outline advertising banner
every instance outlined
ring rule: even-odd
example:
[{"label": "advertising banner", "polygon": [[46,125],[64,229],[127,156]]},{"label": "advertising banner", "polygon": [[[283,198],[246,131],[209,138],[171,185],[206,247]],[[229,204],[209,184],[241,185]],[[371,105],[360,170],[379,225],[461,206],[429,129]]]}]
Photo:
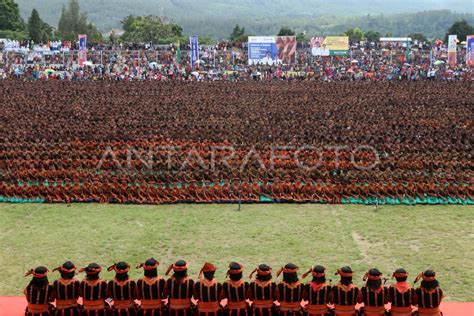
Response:
[{"label": "advertising banner", "polygon": [[474,64],[474,35],[468,35],[467,38],[467,53],[466,60],[467,65],[473,66]]},{"label": "advertising banner", "polygon": [[253,36],[248,38],[248,65],[259,64],[273,65],[282,64],[294,64],[296,61],[296,52],[297,42],[295,36]]},{"label": "advertising banner", "polygon": [[312,37],[309,44],[310,44],[311,50],[313,56],[341,56],[348,55],[349,47],[349,38],[345,36],[329,36],[327,37]]},{"label": "advertising banner", "polygon": [[452,65],[456,65],[457,59],[456,61],[457,45],[457,35],[449,35],[448,40],[448,64],[454,66]]},{"label": "advertising banner", "polygon": [[198,36],[192,36],[190,37],[191,55],[191,65],[194,66],[197,61],[198,63],[199,57],[199,47]]},{"label": "advertising banner", "polygon": [[79,42],[78,61],[80,67],[83,67],[85,62],[87,61],[87,35],[83,34],[79,34],[81,35],[78,35]]}]

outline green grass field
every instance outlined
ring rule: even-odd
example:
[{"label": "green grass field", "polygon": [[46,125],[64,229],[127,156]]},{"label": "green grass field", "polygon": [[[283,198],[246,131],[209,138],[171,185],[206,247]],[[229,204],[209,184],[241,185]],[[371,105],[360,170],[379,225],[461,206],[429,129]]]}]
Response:
[{"label": "green grass field", "polygon": [[[445,292],[447,301],[474,301],[474,273],[474,206],[383,206],[376,209],[370,206],[330,205],[293,205],[283,204],[261,205],[244,205],[239,213],[236,205],[195,205],[149,206],[82,204],[66,205],[40,204],[0,204],[0,295],[20,295],[28,280],[21,275],[30,268],[41,264],[53,268],[70,259],[81,267],[94,260],[105,267],[123,259],[134,266],[152,255],[161,262],[160,273],[164,273],[168,265],[177,259],[184,258],[190,265],[191,275],[195,278],[203,263],[207,260],[218,265],[217,277],[223,280],[229,261],[243,262],[247,275],[258,263],[267,262],[276,269],[287,262],[294,262],[304,271],[314,264],[324,264],[331,275],[341,265],[351,265],[356,272],[355,283],[362,284],[363,271],[375,266],[387,275],[400,266],[411,272],[410,281],[425,268],[432,268],[438,272],[438,277]],[[131,275],[136,278],[141,271],[133,269]],[[112,273],[103,272],[102,277],[109,279]],[[50,274],[50,281],[58,275]]]}]

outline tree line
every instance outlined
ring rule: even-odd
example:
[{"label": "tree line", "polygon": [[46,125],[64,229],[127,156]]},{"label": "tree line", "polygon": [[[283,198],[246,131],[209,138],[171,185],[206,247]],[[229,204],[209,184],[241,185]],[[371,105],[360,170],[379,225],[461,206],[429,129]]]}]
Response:
[{"label": "tree line", "polygon": [[57,29],[42,20],[37,9],[33,8],[30,17],[26,23],[22,18],[19,11],[18,4],[13,0],[0,0],[0,38],[8,38],[24,40],[25,39],[31,40],[36,43],[44,43],[50,40],[65,40],[76,41],[78,34],[87,34],[90,41],[97,42],[102,40],[102,35],[92,23],[87,21],[87,13],[81,12],[78,0],[70,0],[68,6],[63,6]]},{"label": "tree line", "polygon": [[[378,43],[381,37],[391,37],[394,35],[389,32],[382,34],[380,32],[372,30],[363,31],[358,27],[354,28],[349,28],[344,32],[337,35],[342,36],[348,36],[351,43],[363,41],[373,42]],[[469,24],[465,19],[454,23],[448,30],[443,40],[446,42],[449,34],[456,34],[459,41],[465,41],[468,35],[474,35],[474,27]],[[296,36],[297,42],[308,42],[310,39],[305,32],[298,33],[287,26],[282,26],[276,36]],[[235,42],[246,42],[248,36],[253,36],[253,34],[247,34],[245,31],[245,27],[241,27],[237,24],[230,35],[228,40]],[[411,33],[406,36],[410,37],[413,41],[417,41],[429,43],[431,41],[422,33]]]}]

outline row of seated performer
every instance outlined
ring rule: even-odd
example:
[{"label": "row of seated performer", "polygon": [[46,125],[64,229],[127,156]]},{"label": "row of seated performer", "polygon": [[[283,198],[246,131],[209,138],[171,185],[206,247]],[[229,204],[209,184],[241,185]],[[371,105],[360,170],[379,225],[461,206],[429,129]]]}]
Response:
[{"label": "row of seated performer", "polygon": [[[313,279],[305,284],[298,280],[298,266],[289,263],[277,271],[276,276],[283,274],[282,280],[276,283],[272,278],[272,267],[261,263],[249,276],[250,280],[255,273],[256,278],[248,283],[243,277],[243,265],[231,261],[226,276],[230,278],[222,283],[218,282],[214,276],[217,266],[206,262],[200,271],[198,281],[194,281],[187,275],[188,265],[184,260],[178,260],[167,269],[165,276],[173,270],[173,275],[166,280],[157,274],[158,261],[151,257],[136,267],[144,269],[144,276],[136,281],[129,278],[130,265],[122,261],[109,267],[108,271],[115,271],[115,278],[107,282],[99,277],[102,268],[95,262],[77,271],[86,273],[86,277],[81,281],[75,278],[76,267],[70,260],[52,271],[61,272],[61,277],[50,284],[47,275],[49,270],[42,266],[30,270],[26,275],[33,275],[32,280],[24,291],[28,304],[25,312],[26,316],[189,316],[303,316],[354,315],[377,316],[385,315],[402,316],[416,315],[423,316],[442,316],[439,306],[443,297],[443,292],[440,288],[434,271],[428,270],[416,276],[415,283],[421,279],[421,285],[416,289],[410,286],[407,281],[408,273],[402,268],[396,270],[392,276],[397,282],[387,287],[380,271],[374,268],[369,270],[364,277],[365,284],[360,288],[352,282],[353,270],[347,266],[338,269],[336,273],[341,278],[335,286],[331,285],[331,280],[327,280],[325,267],[318,265],[311,268],[300,277],[304,278],[311,274]],[[391,303],[391,309],[386,311],[386,303]],[[357,308],[361,302],[364,307]]]},{"label": "row of seated performer", "polygon": [[324,183],[282,182],[278,183],[258,182],[253,183],[225,182],[204,186],[200,183],[161,184],[140,182],[132,183],[109,182],[109,183],[96,182],[61,186],[53,182],[47,185],[32,186],[15,184],[8,185],[0,181],[0,195],[7,198],[30,199],[38,198],[47,202],[58,203],[87,202],[153,204],[162,204],[182,202],[193,203],[230,202],[236,202],[240,200],[251,202],[259,202],[262,197],[276,201],[301,203],[315,201],[338,204],[345,200],[358,199],[391,199],[400,203],[414,204],[419,203],[435,204],[441,201],[448,203],[461,203],[472,204],[474,200],[474,188],[466,183],[459,184],[451,183],[427,183],[421,182],[401,183],[385,182],[339,184],[335,183]]}]

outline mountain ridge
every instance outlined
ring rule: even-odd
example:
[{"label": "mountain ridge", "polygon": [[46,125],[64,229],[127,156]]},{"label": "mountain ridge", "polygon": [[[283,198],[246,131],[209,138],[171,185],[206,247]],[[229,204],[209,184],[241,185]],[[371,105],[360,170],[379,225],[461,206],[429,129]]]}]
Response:
[{"label": "mountain ridge", "polygon": [[[353,17],[359,17],[360,23],[364,22],[362,17],[368,14],[372,16],[396,16],[404,13],[408,16],[412,16],[414,12],[430,10],[451,10],[453,20],[468,14],[466,19],[470,20],[474,11],[473,6],[470,0],[359,0],[339,0],[335,1],[319,0],[170,0],[80,0],[81,10],[87,13],[90,21],[98,26],[102,32],[106,32],[113,28],[120,28],[120,21],[129,14],[138,15],[146,15],[150,14],[164,16],[175,21],[183,26],[185,32],[195,32],[216,38],[226,37],[237,22],[254,33],[265,32],[276,32],[275,28],[282,25],[288,25],[301,31],[317,30],[319,20],[328,21],[328,17],[335,17],[333,22],[340,22],[341,27],[346,27],[349,21],[357,23]],[[15,0],[19,4],[22,17],[27,20],[33,8],[37,9],[44,20],[56,28],[61,12],[62,6],[67,4],[69,0]],[[441,25],[435,33],[431,32],[432,36],[441,32]],[[390,33],[396,33],[397,29],[392,29]],[[402,15],[397,19],[403,19]],[[330,28],[328,32],[334,31]]]}]

